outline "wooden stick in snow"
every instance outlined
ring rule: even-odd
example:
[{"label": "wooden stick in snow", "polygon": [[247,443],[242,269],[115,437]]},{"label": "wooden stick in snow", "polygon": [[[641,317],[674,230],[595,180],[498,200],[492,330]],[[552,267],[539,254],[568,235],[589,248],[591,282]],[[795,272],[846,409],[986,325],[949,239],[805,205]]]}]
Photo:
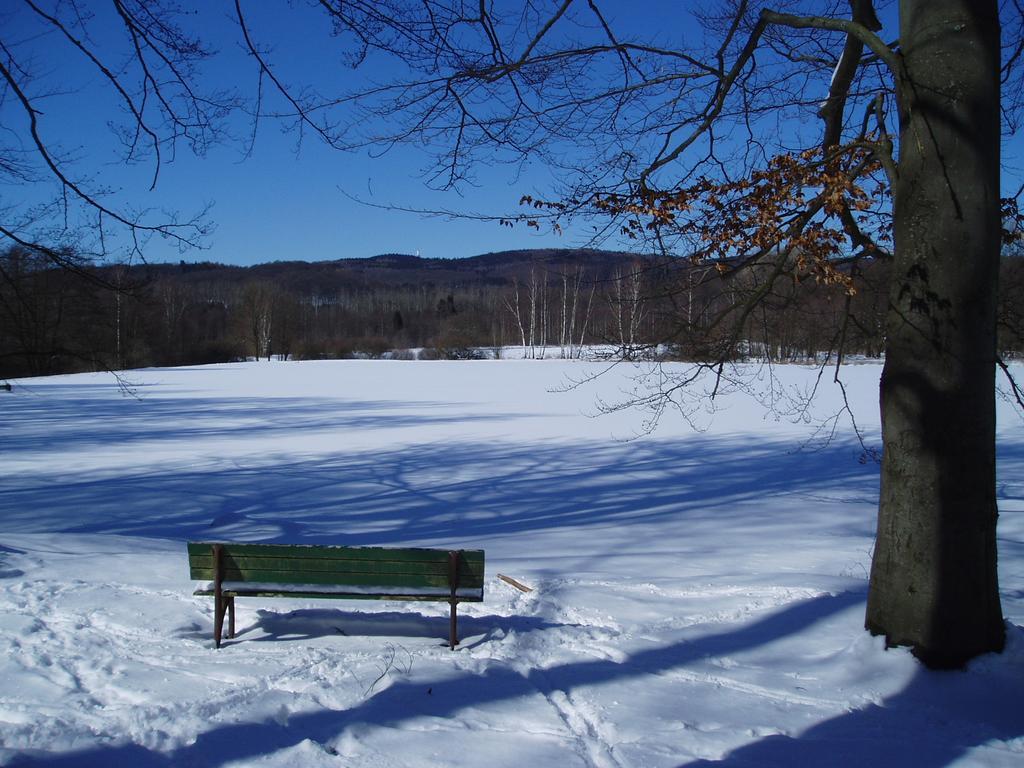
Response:
[{"label": "wooden stick in snow", "polygon": [[525,593],[533,592],[533,589],[505,575],[498,573],[496,577],[517,589]]}]

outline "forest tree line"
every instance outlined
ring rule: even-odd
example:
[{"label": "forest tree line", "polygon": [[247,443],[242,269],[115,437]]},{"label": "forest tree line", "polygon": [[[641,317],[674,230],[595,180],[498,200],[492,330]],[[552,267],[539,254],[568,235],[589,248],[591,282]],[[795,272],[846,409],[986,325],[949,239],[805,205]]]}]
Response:
[{"label": "forest tree line", "polygon": [[[75,269],[56,269],[46,257],[16,245],[0,253],[0,378],[8,378],[86,371],[225,362],[256,358],[325,359],[355,357],[410,357],[413,348],[421,359],[456,359],[476,357],[480,348],[524,347],[526,356],[581,356],[585,347],[599,345],[625,358],[697,359],[710,344],[726,344],[734,359],[752,357],[805,362],[829,352],[876,357],[882,353],[887,278],[884,260],[859,265],[853,292],[808,281],[775,281],[765,299],[742,321],[743,336],[724,338],[723,314],[743,304],[745,294],[761,289],[756,270],[733,276],[726,267],[600,251],[526,251],[462,260],[430,260],[404,256],[327,263],[285,262],[246,268],[209,264],[95,266],[81,261]],[[1003,257],[1000,308],[1000,350],[1006,358],[1024,351],[1024,257],[1010,253]]]}]

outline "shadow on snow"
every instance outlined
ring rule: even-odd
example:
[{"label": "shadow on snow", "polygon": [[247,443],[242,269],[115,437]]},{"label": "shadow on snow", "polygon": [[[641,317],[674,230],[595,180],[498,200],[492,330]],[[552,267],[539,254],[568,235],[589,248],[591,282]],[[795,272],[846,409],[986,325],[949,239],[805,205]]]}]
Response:
[{"label": "shadow on snow", "polygon": [[[495,536],[544,529],[636,525],[674,519],[693,525],[721,525],[734,521],[805,527],[810,521],[800,500],[833,503],[857,535],[872,535],[873,519],[862,507],[877,500],[877,468],[856,463],[857,448],[839,443],[817,451],[795,451],[793,442],[693,435],[672,441],[648,439],[628,443],[432,441],[389,450],[365,451],[346,443],[347,427],[428,426],[440,419],[465,420],[462,416],[411,414],[373,413],[370,404],[357,404],[352,413],[324,414],[328,407],[302,400],[283,407],[278,426],[258,401],[199,404],[199,413],[180,412],[182,401],[146,401],[149,408],[165,415],[133,427],[133,418],[97,416],[97,425],[60,428],[17,429],[11,449],[18,451],[65,440],[84,451],[94,444],[139,442],[157,430],[159,439],[198,439],[252,431],[268,440],[266,453],[233,461],[204,458],[203,464],[78,474],[47,468],[35,482],[0,476],[0,514],[8,533],[62,532],[114,534],[182,540],[200,538],[365,545],[474,542],[484,547]],[[274,438],[277,430],[301,437],[305,430],[337,432],[337,447],[308,456],[274,453]],[[757,511],[761,503],[781,496],[787,502]],[[224,411],[236,408],[247,415],[222,418]],[[261,420],[260,426],[245,426],[249,418]],[[162,417],[177,425],[159,428]]]},{"label": "shadow on snow", "polygon": [[[863,593],[846,593],[800,601],[742,627],[636,653],[622,661],[592,660],[521,672],[495,664],[482,673],[417,682],[398,681],[351,708],[292,715],[284,725],[275,720],[218,725],[199,735],[194,743],[163,754],[137,745],[101,746],[58,754],[37,753],[18,757],[10,765],[71,767],[129,765],[148,768],[178,765],[211,766],[259,757],[309,741],[325,745],[364,723],[392,728],[422,717],[447,718],[461,710],[493,702],[512,700],[663,673],[714,657],[744,652],[801,632],[816,623],[863,602]],[[906,689],[878,704],[847,713],[813,727],[798,737],[769,736],[735,750],[716,763],[728,766],[855,765],[913,765],[929,768],[947,765],[970,749],[993,739],[1006,740],[1024,735],[1024,681],[1013,675],[926,672],[922,669]],[[684,766],[711,765],[711,761],[684,762]],[[952,722],[958,727],[944,729],[937,726]]]},{"label": "shadow on snow", "polygon": [[[372,454],[347,446],[307,458],[273,455],[274,436],[336,429],[342,444],[346,429],[413,427],[467,420],[456,413],[403,413],[402,404],[296,400],[194,401],[146,399],[146,412],[130,413],[131,401],[66,403],[69,426],[51,412],[56,430],[18,428],[8,449],[24,451],[153,440],[154,419],[162,440],[257,435],[268,439],[268,456],[250,466],[216,466],[89,476],[51,473],[52,481],[30,487],[0,478],[0,512],[8,532],[98,533],[176,539],[202,538],[361,545],[426,544],[486,546],[497,537],[524,532],[630,527],[630,548],[685,559],[688,548],[729,541],[731,526],[743,532],[732,548],[750,543],[760,525],[775,532],[775,539],[818,532],[871,537],[875,520],[865,510],[877,501],[877,468],[856,464],[856,449],[844,443],[801,453],[783,441],[699,436],[618,444],[432,442]],[[848,593],[805,600],[738,628],[636,653],[623,661],[589,660],[523,673],[494,663],[481,674],[464,674],[424,683],[396,682],[351,709],[295,714],[283,725],[275,721],[215,725],[192,744],[165,754],[133,744],[98,746],[70,753],[20,755],[11,765],[94,766],[212,766],[267,754],[310,740],[324,744],[359,724],[396,726],[417,717],[448,717],[462,708],[660,673],[713,657],[748,650],[796,633],[864,600],[862,594]],[[796,736],[770,736],[740,747],[722,758],[723,765],[946,765],[976,745],[1024,736],[1024,682],[1019,675],[932,673],[921,670],[906,689],[880,703],[827,720]],[[260,610],[256,624],[272,642],[333,634],[443,635],[445,619],[406,613],[362,615],[334,610],[303,610],[284,615]],[[465,617],[464,631],[470,635],[522,617]],[[700,535],[666,538],[668,520]],[[802,502],[830,505],[830,513],[814,520]],[[516,631],[543,631],[552,625],[528,619]],[[611,546],[593,557],[629,556]]]}]

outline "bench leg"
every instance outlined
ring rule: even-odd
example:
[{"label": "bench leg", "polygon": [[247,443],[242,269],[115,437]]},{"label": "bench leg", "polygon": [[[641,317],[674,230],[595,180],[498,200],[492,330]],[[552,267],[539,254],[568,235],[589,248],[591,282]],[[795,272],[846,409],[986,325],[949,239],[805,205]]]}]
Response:
[{"label": "bench leg", "polygon": [[215,595],[215,607],[214,634],[215,644],[218,649],[221,645],[221,640],[223,636],[224,620],[226,612],[228,620],[227,637],[231,639],[235,638],[235,613],[234,596],[229,596]]},{"label": "bench leg", "polygon": [[454,650],[458,642],[457,623],[457,601],[453,600],[450,603],[450,649]]},{"label": "bench leg", "polygon": [[214,573],[214,606],[215,610],[214,623],[214,633],[215,647],[220,649],[222,636],[224,614],[226,606],[224,597],[222,593],[223,571],[221,558],[222,554],[222,544],[212,544],[212,550]]},{"label": "bench leg", "polygon": [[215,616],[214,617],[214,633],[215,647],[220,648],[222,638],[224,614],[226,606],[225,598],[217,592],[214,599]]},{"label": "bench leg", "polygon": [[450,590],[450,649],[454,650],[458,641],[457,630],[457,593],[459,582],[459,551],[448,551],[448,579]]}]

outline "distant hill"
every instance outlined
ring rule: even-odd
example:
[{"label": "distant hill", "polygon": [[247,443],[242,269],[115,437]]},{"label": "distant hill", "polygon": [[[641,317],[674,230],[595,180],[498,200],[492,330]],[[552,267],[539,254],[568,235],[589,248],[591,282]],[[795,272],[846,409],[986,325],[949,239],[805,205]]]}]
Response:
[{"label": "distant hill", "polygon": [[590,280],[608,279],[618,270],[638,259],[637,254],[593,249],[527,249],[492,252],[461,259],[427,258],[408,254],[388,253],[371,257],[322,261],[278,261],[243,267],[211,263],[150,264],[136,268],[136,276],[154,279],[166,278],[184,282],[211,282],[242,283],[254,280],[268,280],[281,288],[301,294],[328,294],[357,287],[427,288],[510,285],[516,279],[523,283],[529,280],[531,271],[544,270],[549,278],[581,268]]}]

